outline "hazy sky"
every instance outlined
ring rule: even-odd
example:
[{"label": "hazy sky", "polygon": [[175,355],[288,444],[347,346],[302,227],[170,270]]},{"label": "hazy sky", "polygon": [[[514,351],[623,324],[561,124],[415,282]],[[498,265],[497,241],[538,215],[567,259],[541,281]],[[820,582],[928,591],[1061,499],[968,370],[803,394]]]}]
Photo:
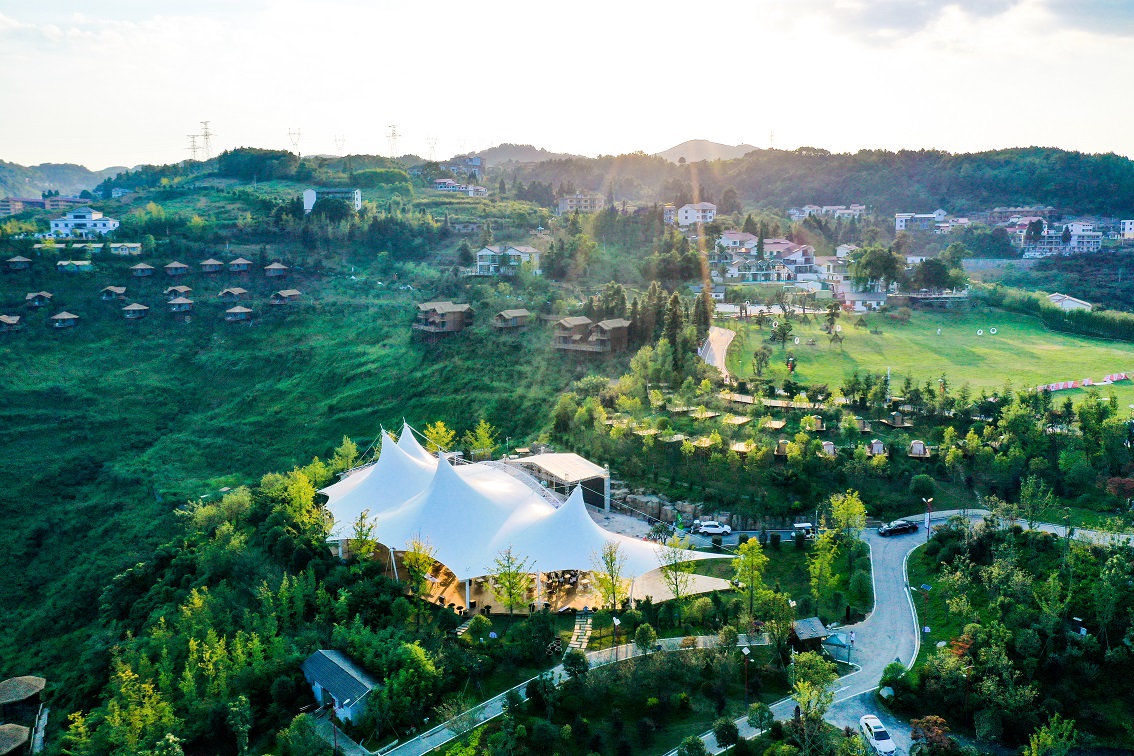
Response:
[{"label": "hazy sky", "polygon": [[843,151],[871,148],[934,148],[959,151],[1034,144],[1134,156],[1134,0],[722,0],[712,3],[632,2],[481,2],[353,0],[97,0],[0,0],[0,159],[21,163],[76,162],[92,167],[182,160],[201,120],[211,120],[214,152],[239,145],[290,148],[288,130],[301,129],[300,151],[335,154],[338,135],[348,153],[389,153],[388,128],[397,124],[399,153],[429,154],[431,138],[438,158],[503,142],[530,143],[550,150],[590,155],[665,149],[691,137],[766,147],[791,148],[808,145]]}]

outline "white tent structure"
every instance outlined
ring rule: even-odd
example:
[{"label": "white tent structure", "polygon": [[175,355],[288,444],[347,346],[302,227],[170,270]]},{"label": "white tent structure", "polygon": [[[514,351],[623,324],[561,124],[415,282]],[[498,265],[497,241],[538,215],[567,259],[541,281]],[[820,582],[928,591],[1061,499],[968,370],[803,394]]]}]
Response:
[{"label": "white tent structure", "polygon": [[[530,559],[537,572],[591,569],[592,556],[611,540],[621,545],[627,577],[642,575],[659,568],[659,545],[608,531],[595,522],[586,509],[580,488],[575,488],[567,500],[557,507],[537,489],[539,484],[522,473],[512,474],[497,463],[479,463],[454,466],[446,459],[439,460],[421,448],[407,424],[397,443],[384,435],[378,461],[321,490],[328,497],[327,508],[334,520],[327,542],[342,544],[353,536],[353,524],[364,509],[375,520],[377,539],[391,550],[406,550],[412,538],[427,540],[435,550],[434,557],[463,582],[489,573],[497,553],[510,546],[518,556]],[[688,560],[720,558],[717,554],[686,551]]]}]

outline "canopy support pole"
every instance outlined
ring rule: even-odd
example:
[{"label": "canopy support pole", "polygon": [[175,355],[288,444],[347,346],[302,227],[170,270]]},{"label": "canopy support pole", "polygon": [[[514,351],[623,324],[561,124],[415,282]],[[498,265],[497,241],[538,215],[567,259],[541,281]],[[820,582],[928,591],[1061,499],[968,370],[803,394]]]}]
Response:
[{"label": "canopy support pole", "polygon": [[471,578],[466,578],[465,583],[465,594],[466,604],[465,602],[466,610],[471,610]]},{"label": "canopy support pole", "polygon": [[396,564],[396,555],[394,549],[390,547],[389,551],[391,564],[393,571],[395,580],[399,580]]},{"label": "canopy support pole", "polygon": [[609,464],[606,467],[606,474],[603,479],[604,481],[604,511],[610,513],[610,502],[611,486]]}]

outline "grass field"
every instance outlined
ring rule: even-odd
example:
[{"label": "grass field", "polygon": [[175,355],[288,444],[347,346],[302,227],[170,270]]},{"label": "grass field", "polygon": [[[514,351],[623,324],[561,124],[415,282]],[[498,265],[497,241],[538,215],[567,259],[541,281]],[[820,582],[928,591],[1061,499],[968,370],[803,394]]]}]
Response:
[{"label": "grass field", "polygon": [[[781,380],[788,375],[783,362],[789,352],[797,356],[796,380],[804,384],[827,383],[836,388],[853,371],[883,373],[890,368],[896,386],[908,375],[921,385],[944,374],[955,389],[967,381],[975,393],[1002,389],[1008,380],[1016,390],[1057,381],[1091,378],[1097,381],[1107,374],[1134,370],[1134,345],[1067,335],[1049,331],[1034,318],[1002,312],[940,313],[915,312],[906,325],[878,313],[865,316],[867,327],[854,327],[859,315],[845,315],[839,320],[845,340],[841,348],[831,345],[817,320],[806,326],[793,319],[793,335],[801,339],[799,346],[789,343],[788,350],[774,344],[772,363],[765,376]],[[770,327],[728,324],[739,332],[728,353],[729,371],[740,378],[753,377],[752,354],[770,334]],[[1102,389],[1104,397],[1112,391],[1123,405],[1134,402],[1134,383],[1122,382]],[[1077,400],[1084,395],[1083,389],[1056,393],[1058,399],[1069,396]],[[818,344],[811,346],[805,343],[812,337]],[[871,334],[870,330],[881,330],[881,335]]]}]

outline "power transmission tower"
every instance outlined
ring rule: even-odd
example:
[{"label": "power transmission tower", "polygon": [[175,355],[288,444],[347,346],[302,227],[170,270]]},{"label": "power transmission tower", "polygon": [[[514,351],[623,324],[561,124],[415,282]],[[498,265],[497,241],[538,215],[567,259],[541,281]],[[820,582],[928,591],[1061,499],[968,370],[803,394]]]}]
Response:
[{"label": "power transmission tower", "polygon": [[399,135],[395,124],[389,127],[388,137],[390,156],[392,159],[397,157],[397,142]]},{"label": "power transmission tower", "polygon": [[204,158],[206,161],[212,158],[211,143],[211,137],[216,135],[208,129],[210,121],[206,120],[200,122],[202,126],[202,134],[200,135],[203,140],[203,148]]},{"label": "power transmission tower", "polygon": [[334,138],[334,142],[338,153],[341,158],[343,152],[343,148],[346,142],[345,136],[341,135],[336,135]]},{"label": "power transmission tower", "polygon": [[429,161],[431,162],[435,161],[435,151],[437,143],[437,137],[433,136],[430,136],[426,139],[429,150]]},{"label": "power transmission tower", "polygon": [[190,145],[187,149],[190,153],[190,159],[195,162],[198,160],[198,152],[200,148],[197,143],[198,135],[187,135],[190,141]]},{"label": "power transmission tower", "polygon": [[289,127],[288,136],[293,148],[297,152],[297,156],[301,156],[299,153],[299,145],[302,134],[301,133],[301,129],[297,127],[293,130]]},{"label": "power transmission tower", "polygon": [[769,134],[769,149],[774,149],[774,130],[771,130]]}]

